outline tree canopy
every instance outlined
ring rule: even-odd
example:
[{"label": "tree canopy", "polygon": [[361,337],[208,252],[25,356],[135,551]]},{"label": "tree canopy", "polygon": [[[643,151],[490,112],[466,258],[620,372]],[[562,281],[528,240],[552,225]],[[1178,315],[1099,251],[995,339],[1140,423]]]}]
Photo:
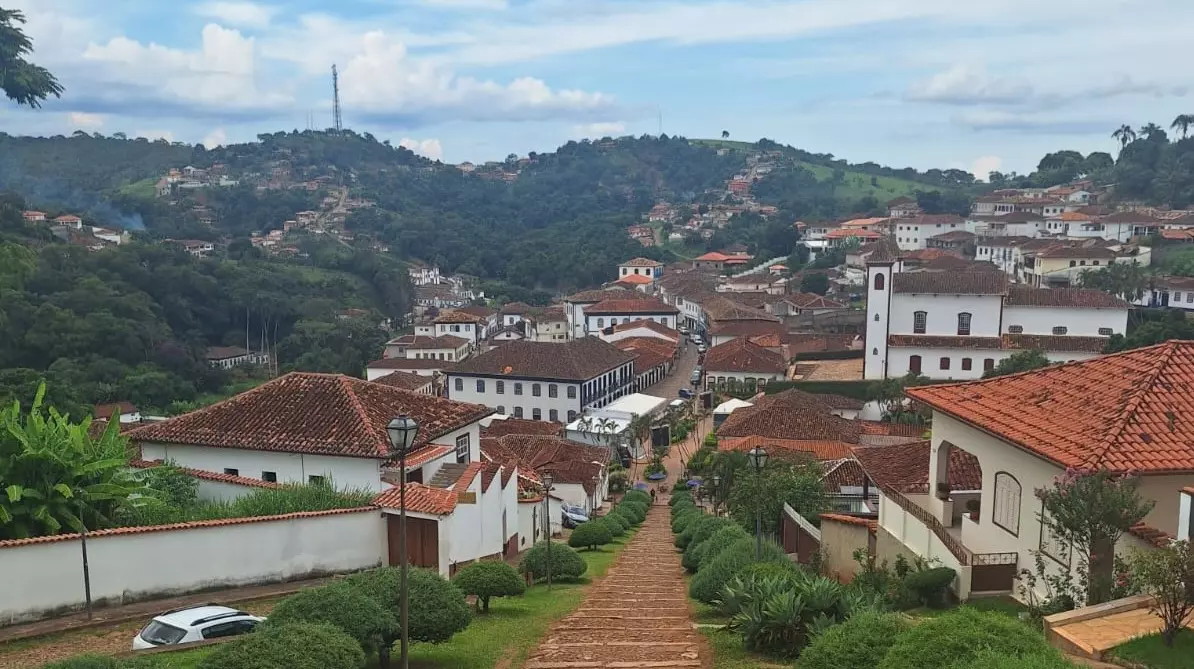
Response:
[{"label": "tree canopy", "polygon": [[22,11],[0,8],[0,88],[6,96],[17,104],[37,108],[48,96],[60,97],[63,89],[54,76],[46,69],[28,61],[26,57],[31,54],[33,49],[32,40],[25,35],[22,27],[26,20]]}]

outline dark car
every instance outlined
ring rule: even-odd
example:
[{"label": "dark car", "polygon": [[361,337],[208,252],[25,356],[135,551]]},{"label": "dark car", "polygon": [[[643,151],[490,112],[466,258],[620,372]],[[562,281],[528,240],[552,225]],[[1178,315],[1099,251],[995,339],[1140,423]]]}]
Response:
[{"label": "dark car", "polygon": [[680,398],[687,399],[692,399],[694,396],[694,392],[686,389],[679,389],[678,393]]}]

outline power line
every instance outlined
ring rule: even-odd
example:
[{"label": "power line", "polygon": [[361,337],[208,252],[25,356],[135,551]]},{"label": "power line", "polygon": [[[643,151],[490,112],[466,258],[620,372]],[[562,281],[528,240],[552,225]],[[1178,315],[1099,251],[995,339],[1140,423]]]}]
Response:
[{"label": "power line", "polygon": [[333,63],[332,67],[333,89],[333,127],[336,133],[342,132],[342,123],[341,106],[339,93],[338,76],[337,66]]}]

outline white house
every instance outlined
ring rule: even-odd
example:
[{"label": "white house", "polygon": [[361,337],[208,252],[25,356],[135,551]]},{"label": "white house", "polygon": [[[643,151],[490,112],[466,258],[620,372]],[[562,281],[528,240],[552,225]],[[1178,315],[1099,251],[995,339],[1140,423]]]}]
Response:
[{"label": "white house", "polygon": [[1007,275],[995,270],[936,272],[905,272],[900,252],[888,241],[868,259],[868,292],[865,346],[864,379],[884,379],[914,373],[937,379],[976,379],[1018,350],[1041,349],[1051,360],[1061,362],[1097,357],[1111,335],[1125,333],[1129,304],[1101,291],[1074,289],[1046,289],[1008,285]]},{"label": "white house", "polygon": [[563,343],[512,341],[444,370],[447,395],[456,400],[490,406],[500,413],[520,418],[570,423],[587,408],[604,406],[632,391],[634,385],[633,356],[595,337],[585,337]]},{"label": "white house", "polygon": [[612,330],[608,329],[600,333],[600,338],[608,342],[613,343],[626,339],[641,338],[654,338],[674,344],[678,344],[680,340],[680,335],[678,331],[655,321],[641,319],[615,325]]},{"label": "white house", "polygon": [[620,286],[604,289],[585,291],[568,296],[564,299],[565,314],[568,324],[569,333],[571,338],[581,338],[587,336],[585,313],[585,308],[611,298],[635,298],[638,294]]},{"label": "white house", "polygon": [[623,324],[638,320],[652,320],[668,328],[677,328],[679,310],[655,298],[617,299],[607,299],[584,308],[585,326],[585,334],[596,335],[606,328],[621,323]]},{"label": "white house", "polygon": [[664,266],[662,262],[639,257],[625,262],[619,265],[618,278],[621,279],[630,276],[642,276],[650,279],[652,282],[662,276]]},{"label": "white house", "polygon": [[1151,288],[1147,290],[1142,299],[1135,302],[1139,306],[1176,308],[1194,312],[1194,278],[1173,276],[1158,276],[1153,278]]},{"label": "white house", "polygon": [[121,424],[127,424],[140,423],[142,420],[142,414],[131,402],[117,402],[116,403],[100,404],[95,405],[93,413],[94,418],[111,421],[115,416]]},{"label": "white house", "polygon": [[457,310],[441,314],[433,320],[434,332],[436,336],[450,335],[467,339],[475,350],[486,335],[486,318],[463,311]]},{"label": "white house", "polygon": [[591,408],[575,420],[565,426],[565,436],[573,441],[603,448],[607,457],[611,456],[609,450],[613,444],[622,445],[632,449],[629,454],[636,459],[646,455],[646,444],[634,444],[635,439],[628,432],[632,421],[639,416],[659,416],[667,409],[668,399],[639,393],[635,393],[625,396],[601,408]]},{"label": "white house", "polygon": [[933,215],[923,214],[912,216],[902,216],[890,221],[891,235],[896,241],[900,249],[909,251],[924,249],[928,238],[944,233],[956,230],[968,230],[967,221],[961,217],[953,214],[941,214]]},{"label": "white house", "polygon": [[205,357],[209,365],[223,369],[229,369],[244,365],[261,365],[268,364],[270,356],[266,353],[253,352],[243,348],[232,346],[220,346],[218,347],[210,347],[206,350]]},{"label": "white house", "polygon": [[485,459],[519,471],[523,476],[535,483],[541,483],[541,475],[548,472],[553,475],[553,494],[562,501],[591,511],[600,507],[608,495],[608,482],[607,467],[609,460],[608,450],[554,436],[531,434],[509,434],[496,438],[484,438],[480,447]]},{"label": "white house", "polygon": [[[1120,541],[1117,551],[1164,541],[1180,533],[1181,490],[1194,482],[1194,423],[1173,400],[1175,389],[1187,386],[1194,357],[1193,343],[1173,341],[1159,345],[985,381],[911,388],[907,395],[934,411],[930,444],[854,449],[866,473],[881,490],[877,552],[879,559],[892,559],[899,551],[933,559],[959,571],[953,588],[963,600],[973,592],[1020,593],[1019,569],[1032,569],[1035,552],[1042,552],[1050,576],[1076,569],[1080,559],[1039,521],[1041,506],[1034,491],[1048,487],[1070,467],[1139,474],[1141,498],[1156,502],[1151,512]],[[921,481],[919,489],[906,488],[907,481]]]},{"label": "white house", "polygon": [[753,343],[743,336],[710,348],[706,354],[704,368],[704,384],[707,389],[722,388],[763,387],[769,382],[787,379],[788,362],[782,353]]},{"label": "white house", "polygon": [[395,372],[403,372],[433,378],[448,366],[454,364],[445,360],[399,357],[393,358],[384,358],[370,362],[366,367],[366,380],[373,381]]},{"label": "white house", "polygon": [[405,335],[386,342],[384,357],[388,358],[399,357],[416,360],[438,360],[450,362],[457,362],[468,357],[471,349],[471,341],[461,336],[449,335],[433,336]]}]

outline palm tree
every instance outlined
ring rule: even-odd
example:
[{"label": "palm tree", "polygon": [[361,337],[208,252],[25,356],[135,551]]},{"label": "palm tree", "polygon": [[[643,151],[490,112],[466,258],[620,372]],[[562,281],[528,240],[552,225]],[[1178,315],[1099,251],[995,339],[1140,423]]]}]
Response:
[{"label": "palm tree", "polygon": [[1125,147],[1130,143],[1136,139],[1137,135],[1130,125],[1124,124],[1119,127],[1111,136],[1121,143],[1121,149]]},{"label": "palm tree", "polygon": [[1138,136],[1142,136],[1152,141],[1155,138],[1164,136],[1164,132],[1161,127],[1154,123],[1150,122],[1139,129]]},{"label": "palm tree", "polygon": [[1183,139],[1187,137],[1189,129],[1194,123],[1194,114],[1181,114],[1176,117],[1171,125],[1171,129],[1180,131]]}]

